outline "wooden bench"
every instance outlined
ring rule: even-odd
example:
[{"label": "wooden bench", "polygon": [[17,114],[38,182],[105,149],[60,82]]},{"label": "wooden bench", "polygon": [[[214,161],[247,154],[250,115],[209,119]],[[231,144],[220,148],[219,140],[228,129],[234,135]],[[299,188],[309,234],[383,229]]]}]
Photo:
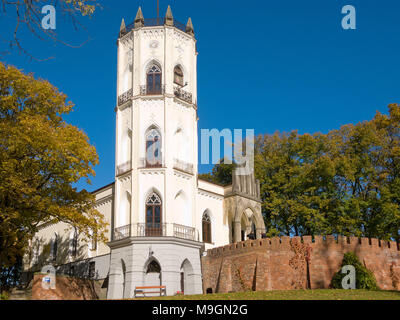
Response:
[{"label": "wooden bench", "polygon": [[[156,294],[154,293],[160,294],[161,297],[162,295],[166,296],[166,286],[147,286],[143,287],[135,287],[134,294],[136,299],[137,295],[143,295],[144,298],[147,294]],[[155,290],[153,291],[146,291],[148,290]]]}]

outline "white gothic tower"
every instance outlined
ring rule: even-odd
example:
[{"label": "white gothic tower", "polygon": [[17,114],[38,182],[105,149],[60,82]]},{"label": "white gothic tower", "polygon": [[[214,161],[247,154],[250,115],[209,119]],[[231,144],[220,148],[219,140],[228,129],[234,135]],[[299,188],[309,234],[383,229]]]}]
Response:
[{"label": "white gothic tower", "polygon": [[[122,22],[118,42],[118,58],[117,87],[118,91],[116,137],[116,167],[113,235],[111,243],[111,263],[109,293],[110,298],[132,297],[134,287],[165,284],[169,294],[177,293],[186,284],[185,293],[201,293],[200,251],[202,247],[200,236],[202,218],[196,210],[198,141],[197,134],[197,62],[196,41],[191,20],[185,25],[174,20],[169,6],[165,18],[144,19],[140,7],[132,25],[127,26]],[[150,268],[161,269],[160,273],[147,271],[150,264]]]}]

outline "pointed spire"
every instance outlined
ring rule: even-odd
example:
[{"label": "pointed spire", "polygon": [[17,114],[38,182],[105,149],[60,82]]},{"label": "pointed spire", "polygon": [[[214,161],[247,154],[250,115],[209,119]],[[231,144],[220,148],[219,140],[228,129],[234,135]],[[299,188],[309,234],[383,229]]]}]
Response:
[{"label": "pointed spire", "polygon": [[191,18],[189,17],[186,27],[186,32],[191,35],[194,36],[194,30]]},{"label": "pointed spire", "polygon": [[137,28],[143,27],[144,25],[144,19],[142,11],[140,6],[139,5],[139,9],[138,9],[134,23],[134,27]]},{"label": "pointed spire", "polygon": [[126,27],[124,19],[123,18],[121,23],[120,30],[120,34],[122,34],[126,32]]},{"label": "pointed spire", "polygon": [[168,6],[165,18],[165,24],[169,26],[173,26],[174,22],[173,24],[173,18],[172,11],[169,5]]}]

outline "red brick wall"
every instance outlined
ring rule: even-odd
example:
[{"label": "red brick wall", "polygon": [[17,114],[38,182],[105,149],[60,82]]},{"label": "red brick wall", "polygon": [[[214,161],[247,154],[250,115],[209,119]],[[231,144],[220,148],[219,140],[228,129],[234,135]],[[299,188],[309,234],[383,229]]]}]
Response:
[{"label": "red brick wall", "polygon": [[252,290],[279,290],[306,289],[311,285],[311,289],[328,288],[333,276],[340,268],[344,253],[349,252],[354,252],[365,266],[373,272],[381,289],[388,290],[400,290],[400,250],[395,242],[380,241],[376,239],[338,237],[337,242],[333,236],[327,236],[325,240],[320,236],[315,237],[314,243],[310,236],[292,238],[286,237],[248,241],[208,250],[206,256],[202,260],[204,293],[209,287],[214,292],[232,292]]},{"label": "red brick wall", "polygon": [[70,277],[64,276],[57,276],[56,281],[56,288],[47,290],[42,287],[42,278],[47,275],[39,274],[35,274],[33,279],[32,296],[32,300],[91,300],[98,299],[97,295],[94,288],[93,282],[90,280],[82,279],[78,279]]}]

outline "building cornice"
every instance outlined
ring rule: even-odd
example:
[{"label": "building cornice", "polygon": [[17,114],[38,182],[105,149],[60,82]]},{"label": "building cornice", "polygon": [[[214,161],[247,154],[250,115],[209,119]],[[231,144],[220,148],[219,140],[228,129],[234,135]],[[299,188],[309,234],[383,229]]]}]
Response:
[{"label": "building cornice", "polygon": [[180,245],[193,248],[200,249],[204,247],[204,243],[197,241],[185,239],[182,239],[174,237],[130,237],[132,238],[121,239],[123,240],[111,241],[106,243],[111,249],[115,249],[125,247],[129,245],[136,244],[148,244],[152,245],[157,244],[173,244]]},{"label": "building cornice", "polygon": [[204,195],[213,198],[213,199],[222,200],[224,199],[224,195],[221,195],[217,193],[200,188],[198,188],[198,194],[200,195]]},{"label": "building cornice", "polygon": [[94,194],[95,194],[100,192],[115,185],[115,181],[111,183],[102,187],[91,192],[89,193]]},{"label": "building cornice", "polygon": [[192,173],[187,172],[183,170],[177,168],[173,168],[174,172],[174,174],[175,176],[182,177],[188,180],[192,179],[194,176],[194,174]]},{"label": "building cornice", "polygon": [[112,201],[114,197],[114,193],[111,194],[102,198],[98,200],[96,200],[96,202],[94,206],[94,208],[96,208]]}]

